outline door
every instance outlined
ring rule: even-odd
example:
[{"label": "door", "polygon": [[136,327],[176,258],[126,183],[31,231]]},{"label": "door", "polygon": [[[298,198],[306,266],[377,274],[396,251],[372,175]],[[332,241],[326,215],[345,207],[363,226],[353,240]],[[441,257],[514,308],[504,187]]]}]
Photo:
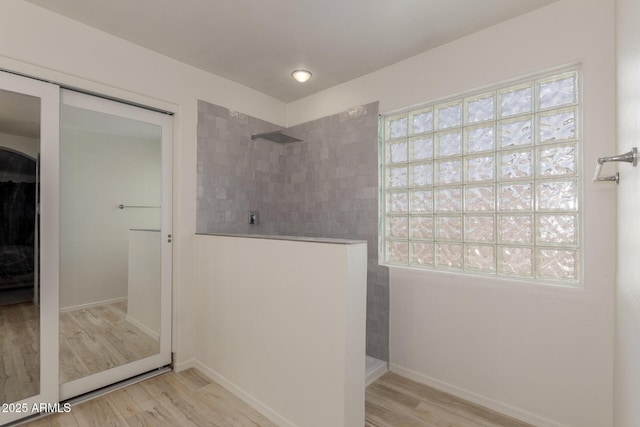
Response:
[{"label": "door", "polygon": [[[7,73],[0,72],[0,188],[2,208],[0,215],[0,405],[0,424],[4,424],[40,411],[40,404],[58,402],[58,244],[58,156],[59,86]],[[40,171],[40,221],[37,220],[36,160],[39,156],[42,160]]]},{"label": "door", "polygon": [[60,130],[60,370],[60,399],[64,400],[169,364],[171,355],[171,116],[118,102],[63,89],[61,99]]}]

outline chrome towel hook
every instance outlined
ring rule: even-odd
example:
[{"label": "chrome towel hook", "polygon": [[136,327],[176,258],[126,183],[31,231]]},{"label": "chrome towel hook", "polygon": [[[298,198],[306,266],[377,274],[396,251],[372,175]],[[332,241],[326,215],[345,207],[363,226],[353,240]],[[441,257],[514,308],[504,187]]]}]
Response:
[{"label": "chrome towel hook", "polygon": [[631,151],[620,155],[604,157],[599,157],[597,160],[595,173],[593,178],[593,182],[597,182],[612,181],[619,185],[619,174],[617,171],[615,175],[606,177],[600,177],[600,174],[603,164],[609,162],[623,162],[632,163],[633,168],[637,166],[638,151],[637,147],[633,147]]}]

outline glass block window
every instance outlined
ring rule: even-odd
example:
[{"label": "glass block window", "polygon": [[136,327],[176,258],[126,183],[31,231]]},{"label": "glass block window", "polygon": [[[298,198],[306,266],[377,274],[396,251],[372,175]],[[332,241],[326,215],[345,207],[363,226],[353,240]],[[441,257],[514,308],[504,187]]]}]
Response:
[{"label": "glass block window", "polygon": [[381,169],[382,201],[381,206],[382,254],[383,264],[529,279],[544,282],[579,283],[580,245],[579,178],[580,126],[579,70],[571,69],[441,102],[421,106],[408,111],[383,116],[381,120]]}]

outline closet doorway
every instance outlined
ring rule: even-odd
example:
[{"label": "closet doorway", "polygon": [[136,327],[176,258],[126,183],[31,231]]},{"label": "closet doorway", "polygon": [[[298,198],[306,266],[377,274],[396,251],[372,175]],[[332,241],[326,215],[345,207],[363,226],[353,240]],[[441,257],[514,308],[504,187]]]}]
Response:
[{"label": "closet doorway", "polygon": [[3,203],[0,216],[0,396],[3,406],[0,416],[0,426],[37,413],[42,408],[171,364],[171,155],[172,117],[168,114],[61,88],[56,85],[0,71],[0,191]]},{"label": "closet doorway", "polygon": [[61,93],[59,182],[60,218],[59,240],[60,292],[59,304],[60,354],[60,399],[64,400],[169,364],[171,353],[171,116],[118,102],[63,89]]}]

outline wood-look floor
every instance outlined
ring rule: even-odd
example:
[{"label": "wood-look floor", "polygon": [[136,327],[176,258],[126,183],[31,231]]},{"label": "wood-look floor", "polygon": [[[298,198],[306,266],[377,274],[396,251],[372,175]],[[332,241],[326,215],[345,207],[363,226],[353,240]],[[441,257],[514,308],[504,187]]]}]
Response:
[{"label": "wood-look floor", "polygon": [[[69,414],[56,414],[25,424],[30,427],[115,426],[179,426],[270,427],[275,425],[229,392],[194,369],[178,373],[170,372],[72,407]],[[367,388],[365,427],[533,427],[528,424],[512,419],[391,373],[388,373]]]},{"label": "wood-look floor", "polygon": [[365,427],[499,427],[534,427],[529,424],[511,418],[419,383],[413,381],[393,373],[387,373],[367,388],[365,408],[366,414]]},{"label": "wood-look floor", "polygon": [[125,301],[88,308],[60,313],[60,384],[66,382],[150,356],[159,352],[159,341],[151,337],[126,320],[127,305]]},{"label": "wood-look floor", "polygon": [[26,424],[30,427],[103,427],[111,426],[188,427],[212,426],[263,427],[278,427],[262,415],[241,401],[229,392],[193,369],[178,373],[170,372],[127,387],[72,407],[70,412],[51,415]]},{"label": "wood-look floor", "polygon": [[[159,350],[159,341],[149,336],[126,320],[126,302],[110,304],[60,313],[60,382],[63,383],[156,354]],[[36,307],[32,302],[0,306],[0,402],[13,402],[39,393],[39,319]]]},{"label": "wood-look floor", "polygon": [[0,306],[0,402],[12,402],[39,393],[40,372],[39,361],[39,319],[33,303],[24,303]]}]

